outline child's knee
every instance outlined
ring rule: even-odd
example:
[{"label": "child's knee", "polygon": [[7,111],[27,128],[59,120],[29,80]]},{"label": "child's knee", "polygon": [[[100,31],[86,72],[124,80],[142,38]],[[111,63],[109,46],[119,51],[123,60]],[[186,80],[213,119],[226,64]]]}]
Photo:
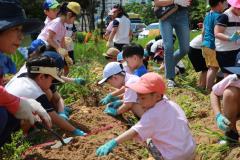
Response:
[{"label": "child's knee", "polygon": [[223,95],[224,99],[225,99],[231,102],[236,102],[240,100],[238,100],[239,98],[240,93],[240,89],[237,88],[237,87],[227,87],[229,88],[225,89]]}]

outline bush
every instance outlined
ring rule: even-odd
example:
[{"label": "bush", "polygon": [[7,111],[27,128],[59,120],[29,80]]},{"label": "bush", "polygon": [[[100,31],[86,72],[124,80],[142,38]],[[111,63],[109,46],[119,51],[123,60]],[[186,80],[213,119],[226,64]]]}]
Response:
[{"label": "bush", "polygon": [[85,38],[85,34],[82,32],[77,32],[77,40],[79,43],[83,43]]}]

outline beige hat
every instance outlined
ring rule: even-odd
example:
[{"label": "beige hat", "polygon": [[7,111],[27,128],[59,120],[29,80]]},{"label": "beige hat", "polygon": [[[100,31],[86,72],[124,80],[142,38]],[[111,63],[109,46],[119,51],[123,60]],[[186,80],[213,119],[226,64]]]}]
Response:
[{"label": "beige hat", "polygon": [[56,80],[62,82],[63,84],[64,80],[60,78],[61,74],[61,70],[59,68],[55,67],[50,67],[36,66],[32,66],[29,68],[29,72],[32,73],[38,73],[47,74],[51,76],[56,79]]},{"label": "beige hat", "polygon": [[81,8],[79,4],[80,3],[74,2],[69,2],[67,6],[68,10],[69,9],[77,15],[81,14],[80,13]]},{"label": "beige hat", "polygon": [[106,53],[103,53],[103,56],[111,58],[117,59],[117,56],[120,51],[118,49],[114,48],[109,48]]}]

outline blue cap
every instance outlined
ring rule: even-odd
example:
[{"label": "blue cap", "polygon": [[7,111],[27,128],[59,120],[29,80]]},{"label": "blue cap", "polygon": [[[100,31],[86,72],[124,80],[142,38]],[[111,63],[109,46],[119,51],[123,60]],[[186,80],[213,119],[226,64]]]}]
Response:
[{"label": "blue cap", "polygon": [[60,54],[56,53],[58,52],[52,51],[46,51],[44,52],[43,52],[42,56],[47,56],[55,60],[56,66],[57,68],[62,69],[63,69],[64,65],[64,61]]},{"label": "blue cap", "polygon": [[55,9],[59,7],[61,5],[55,0],[45,0],[43,4],[43,9],[46,9],[44,10],[49,9]]},{"label": "blue cap", "polygon": [[240,75],[240,52],[239,52],[236,57],[236,59],[235,66],[229,67],[225,67],[225,69],[234,74]]},{"label": "blue cap", "polygon": [[144,50],[144,57],[148,57],[149,55],[147,50],[145,48]]},{"label": "blue cap", "polygon": [[118,52],[117,59],[118,62],[123,60],[123,54],[122,50],[119,54]]}]

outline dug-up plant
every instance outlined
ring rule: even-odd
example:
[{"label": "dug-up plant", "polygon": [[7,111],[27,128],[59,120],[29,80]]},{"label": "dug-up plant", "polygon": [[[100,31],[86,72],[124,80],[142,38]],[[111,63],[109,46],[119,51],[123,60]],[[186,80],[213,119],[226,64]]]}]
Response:
[{"label": "dug-up plant", "polygon": [[11,135],[12,139],[12,142],[10,143],[5,144],[4,146],[0,148],[0,159],[3,160],[17,160],[21,159],[21,155],[26,149],[30,147],[30,145],[28,141],[23,140],[23,132],[21,131],[19,131]]}]

